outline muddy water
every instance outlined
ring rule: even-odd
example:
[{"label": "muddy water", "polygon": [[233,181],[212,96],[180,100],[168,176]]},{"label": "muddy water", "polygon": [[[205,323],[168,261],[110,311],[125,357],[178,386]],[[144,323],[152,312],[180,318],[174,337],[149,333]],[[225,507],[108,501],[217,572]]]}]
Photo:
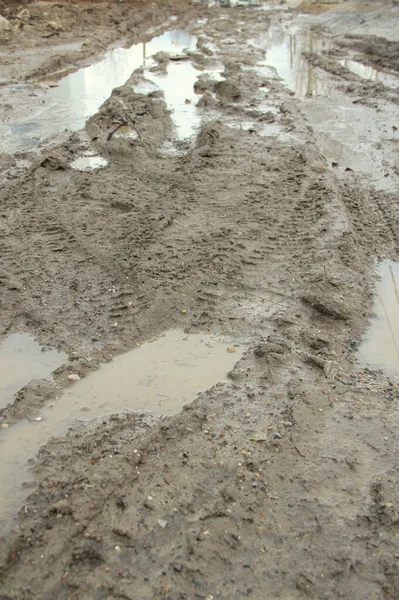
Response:
[{"label": "muddy water", "polygon": [[355,60],[348,58],[346,58],[338,62],[343,66],[352,72],[364,79],[379,82],[388,87],[395,88],[399,88],[399,76],[393,73],[389,73],[385,71],[379,70]]},{"label": "muddy water", "polygon": [[193,135],[200,124],[200,116],[196,110],[195,106],[198,99],[194,91],[194,84],[197,78],[201,73],[193,67],[192,63],[186,62],[172,62],[169,63],[166,76],[164,77],[152,74],[148,77],[163,90],[168,109],[172,111],[172,119],[175,125],[177,137],[180,139],[188,138]]},{"label": "muddy water", "polygon": [[397,120],[396,108],[390,102],[379,106],[378,111],[373,108],[352,103],[352,99],[336,90],[325,98],[320,97],[314,99],[311,105],[302,107],[315,133],[321,153],[326,157],[327,161],[334,165],[337,173],[348,177],[350,171],[372,177],[373,185],[382,190],[397,190],[396,167],[396,146],[399,139],[398,131],[395,129]]},{"label": "muddy water", "polygon": [[226,341],[214,336],[196,334],[187,336],[178,331],[171,331],[156,340],[117,357],[110,363],[102,366],[97,372],[73,384],[53,405],[45,408],[41,414],[42,420],[33,422],[22,421],[4,431],[0,431],[0,534],[5,532],[29,493],[29,482],[33,484],[27,461],[35,456],[38,450],[50,437],[63,435],[75,420],[86,421],[96,417],[123,411],[147,411],[155,415],[171,415],[180,411],[183,405],[193,400],[197,394],[224,379],[240,355],[239,350]]},{"label": "muddy water", "polygon": [[67,358],[66,354],[58,352],[50,348],[40,346],[31,335],[24,333],[17,333],[9,336],[0,346],[0,370],[1,374],[0,385],[0,408],[5,407],[9,403],[13,401],[14,394],[33,379],[51,379],[51,373],[57,368],[66,362]]},{"label": "muddy water", "polygon": [[375,316],[358,351],[358,360],[363,367],[366,365],[373,369],[382,369],[389,375],[399,379],[399,264],[386,259],[378,267],[378,274],[380,278],[377,289],[377,296],[374,308]]},{"label": "muddy water", "polygon": [[328,80],[325,74],[311,65],[301,56],[305,52],[312,52],[319,53],[328,48],[328,40],[308,30],[298,31],[287,29],[278,23],[271,26],[266,32],[251,42],[256,46],[266,50],[266,58],[263,64],[274,69],[287,86],[299,96],[309,96],[324,95],[328,93]]},{"label": "muddy water", "polygon": [[[18,150],[30,149],[49,136],[54,136],[65,130],[76,131],[82,128],[88,118],[97,112],[99,108],[111,94],[113,89],[124,84],[135,69],[143,66],[150,57],[161,51],[173,54],[180,53],[185,49],[195,49],[197,38],[183,31],[173,30],[152,39],[148,42],[134,45],[129,48],[117,48],[108,52],[101,61],[76,71],[60,79],[55,87],[37,87],[34,95],[29,98],[29,116],[25,117],[27,108],[19,113],[10,112],[8,121],[0,124],[0,148],[8,152],[14,152]],[[25,86],[19,86],[18,93],[24,96],[28,93]],[[2,92],[5,100],[9,90],[4,88]],[[15,98],[10,98],[10,103],[15,105]]]}]

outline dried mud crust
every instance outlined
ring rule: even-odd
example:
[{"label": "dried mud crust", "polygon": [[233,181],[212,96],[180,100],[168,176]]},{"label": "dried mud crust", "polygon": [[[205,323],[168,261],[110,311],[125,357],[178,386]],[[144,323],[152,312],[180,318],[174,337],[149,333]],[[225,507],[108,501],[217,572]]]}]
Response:
[{"label": "dried mud crust", "polygon": [[[375,256],[397,257],[399,214],[392,196],[374,190],[369,181],[356,177],[338,180],[320,153],[295,99],[276,81],[262,76],[253,68],[259,57],[246,43],[256,28],[267,28],[266,17],[250,11],[214,12],[202,29],[219,47],[227,86],[209,82],[202,92],[213,100],[203,105],[205,123],[183,157],[160,155],[158,146],[172,135],[172,120],[159,93],[145,97],[131,91],[131,81],[117,90],[81,132],[10,181],[0,190],[1,218],[0,326],[2,336],[15,329],[32,330],[42,342],[75,351],[80,359],[67,366],[83,376],[105,355],[176,325],[192,332],[213,329],[249,339],[248,349],[230,373],[228,381],[211,388],[176,417],[153,422],[140,415],[120,415],[72,430],[65,438],[51,440],[39,453],[36,471],[38,486],[21,513],[20,527],[0,543],[0,600],[128,599],[251,598],[380,600],[398,597],[398,477],[394,457],[398,449],[397,390],[378,373],[359,373],[353,358],[353,342],[359,340],[372,309],[373,269]],[[86,135],[110,164],[94,174],[70,170],[70,160],[85,147]],[[280,125],[280,138],[257,135],[257,126],[265,122],[258,101],[265,86],[277,109],[273,125]],[[0,414],[3,420],[27,414],[46,397],[36,385]],[[125,120],[139,133],[136,140],[122,140],[111,133]],[[256,122],[250,132],[226,125],[235,117]],[[226,30],[236,31],[237,17],[243,22],[235,43],[226,38]],[[58,374],[57,385],[64,385],[67,371]]]}]

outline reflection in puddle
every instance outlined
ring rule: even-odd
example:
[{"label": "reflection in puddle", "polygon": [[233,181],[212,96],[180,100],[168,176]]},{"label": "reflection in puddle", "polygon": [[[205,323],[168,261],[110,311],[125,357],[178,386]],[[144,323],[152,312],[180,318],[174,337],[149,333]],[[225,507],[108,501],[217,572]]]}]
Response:
[{"label": "reflection in puddle", "polygon": [[66,362],[67,358],[66,354],[58,352],[48,347],[43,347],[39,345],[31,335],[24,333],[12,334],[0,344],[0,370],[1,374],[0,385],[0,408],[5,407],[9,403],[13,401],[14,394],[31,381],[35,379],[51,379],[51,373],[57,368]]},{"label": "reflection in puddle", "polygon": [[326,95],[328,91],[328,85],[326,76],[322,71],[315,68],[301,55],[305,52],[320,53],[328,48],[328,41],[322,37],[310,31],[289,32],[280,25],[272,25],[267,31],[252,42],[256,46],[266,50],[266,58],[263,64],[274,68],[289,88],[299,96],[307,96]]},{"label": "reflection in puddle", "polygon": [[194,84],[199,73],[190,62],[170,62],[167,68],[167,72],[166,76],[151,74],[151,80],[159,86],[164,92],[165,99],[168,109],[172,111],[172,117],[176,128],[177,138],[182,139],[189,138],[196,130],[200,124],[200,116],[196,110],[196,103],[198,99],[194,91]]},{"label": "reflection in puddle", "polygon": [[[68,75],[60,80],[58,87],[48,89],[42,94],[29,98],[32,110],[29,118],[13,121],[11,113],[10,120],[0,125],[0,134],[3,149],[9,152],[30,148],[40,140],[58,134],[64,130],[76,131],[82,128],[88,118],[97,112],[99,108],[111,94],[113,89],[124,84],[131,75],[133,71],[142,66],[147,58],[161,51],[168,53],[175,54],[185,49],[195,49],[197,37],[180,30],[172,30],[145,43],[136,44],[129,48],[117,48],[106,53],[103,60]],[[26,94],[24,87],[19,93]]]},{"label": "reflection in puddle", "polygon": [[381,278],[377,288],[377,297],[374,309],[376,316],[372,321],[366,336],[358,351],[358,360],[363,365],[367,364],[372,369],[382,369],[389,375],[399,377],[399,264],[386,259],[378,267],[378,274]]},{"label": "reflection in puddle", "polygon": [[34,423],[22,421],[4,431],[0,431],[0,479],[1,483],[0,502],[0,534],[11,527],[10,521],[29,493],[21,484],[30,478],[27,462],[50,437],[63,435],[74,419],[87,420],[100,416],[125,411],[148,411],[156,415],[171,415],[180,411],[183,405],[193,400],[198,392],[203,391],[225,378],[228,372],[239,358],[239,354],[227,352],[228,343],[211,335],[194,334],[187,336],[178,331],[170,331],[152,343],[146,343],[139,348],[116,357],[111,363],[103,365],[98,371],[79,381],[66,390],[52,408],[47,406],[41,413],[43,420]]},{"label": "reflection in puddle", "polygon": [[399,87],[399,76],[394,74],[387,73],[383,71],[380,71],[372,67],[365,65],[360,62],[347,58],[346,58],[342,60],[341,59],[340,64],[355,74],[365,79],[373,81],[380,82],[386,86],[395,88]]},{"label": "reflection in puddle", "polygon": [[85,171],[90,171],[105,167],[108,163],[108,161],[102,157],[98,155],[93,155],[91,156],[81,156],[76,159],[71,163],[71,167],[76,170]]}]

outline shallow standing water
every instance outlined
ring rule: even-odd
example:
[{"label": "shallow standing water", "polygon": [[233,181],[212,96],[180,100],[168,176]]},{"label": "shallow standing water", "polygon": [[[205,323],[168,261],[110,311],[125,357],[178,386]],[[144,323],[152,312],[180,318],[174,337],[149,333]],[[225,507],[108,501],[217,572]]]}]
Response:
[{"label": "shallow standing water", "polygon": [[378,70],[372,67],[355,60],[348,58],[340,60],[340,64],[355,74],[364,79],[379,82],[388,87],[397,88],[399,87],[399,75],[382,70]]},{"label": "shallow standing water", "polygon": [[291,31],[278,24],[272,25],[265,33],[252,42],[256,46],[266,50],[266,56],[263,65],[273,68],[288,87],[299,96],[314,96],[327,94],[329,89],[327,76],[320,70],[313,67],[303,56],[303,52],[320,52],[328,48],[329,43],[327,39],[308,30],[298,31]]},{"label": "shallow standing water", "polygon": [[147,411],[154,415],[171,415],[180,411],[183,405],[193,400],[199,392],[204,391],[221,380],[226,379],[227,373],[241,355],[227,341],[211,335],[193,334],[188,336],[178,331],[170,331],[158,339],[117,357],[111,362],[100,367],[98,371],[70,386],[52,406],[45,407],[40,414],[43,420],[30,422],[22,421],[4,431],[0,431],[0,534],[9,529],[13,519],[29,493],[22,483],[32,481],[27,463],[51,437],[65,434],[69,426],[77,420],[84,421],[100,416],[127,411]]},{"label": "shallow standing water", "polygon": [[57,368],[67,361],[66,353],[58,352],[53,349],[39,345],[32,335],[24,333],[13,333],[0,344],[0,408],[5,407],[9,403],[13,401],[13,395],[33,379],[51,379],[51,373]]},{"label": "shallow standing water", "polygon": [[[128,48],[117,48],[106,53],[103,59],[89,66],[80,69],[60,79],[57,86],[46,89],[36,88],[35,96],[29,97],[29,107],[23,112],[23,117],[10,113],[9,121],[0,123],[0,148],[8,152],[31,149],[50,136],[55,136],[64,130],[77,131],[84,126],[88,118],[97,112],[100,107],[110,96],[113,89],[124,84],[136,69],[143,66],[150,58],[160,51],[175,54],[187,49],[195,49],[197,37],[180,30],[171,30],[145,43],[136,44]],[[26,94],[26,86],[19,85],[19,94]],[[7,95],[7,87],[1,91]],[[10,98],[11,103],[15,104],[15,99]],[[29,90],[33,87],[29,83]]]},{"label": "shallow standing water", "polygon": [[172,118],[175,122],[177,137],[181,139],[188,138],[193,134],[200,124],[201,119],[195,108],[196,103],[198,99],[194,91],[194,83],[200,72],[196,70],[190,62],[186,61],[183,62],[179,61],[176,62],[170,61],[167,70],[166,76],[158,76],[153,73],[146,75],[164,91],[165,101],[169,110],[172,110]]},{"label": "shallow standing water", "polygon": [[358,360],[363,367],[367,366],[373,369],[382,369],[389,375],[399,379],[399,264],[386,259],[378,267],[378,274],[380,278],[378,283],[376,299],[374,307],[375,315],[370,325],[365,337],[358,350]]}]

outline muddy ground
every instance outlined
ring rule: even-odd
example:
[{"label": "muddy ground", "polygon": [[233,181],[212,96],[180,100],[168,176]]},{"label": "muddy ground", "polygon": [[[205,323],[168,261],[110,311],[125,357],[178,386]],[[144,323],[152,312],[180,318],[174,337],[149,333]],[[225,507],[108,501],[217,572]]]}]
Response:
[{"label": "muddy ground", "polygon": [[[100,5],[24,4],[26,25],[15,6],[3,12],[12,25],[1,48],[3,86],[82,65],[103,44],[126,41],[125,23],[129,23],[130,43],[173,15],[173,29],[187,29],[199,39],[188,57],[201,76],[197,87],[201,124],[193,139],[177,140],[173,117],[161,93],[140,94],[131,87],[144,76],[138,71],[107,100],[80,131],[32,151],[1,155],[0,335],[27,330],[43,343],[68,352],[70,361],[55,372],[54,383],[35,382],[23,389],[0,414],[10,433],[16,420],[32,416],[66,386],[71,372],[84,377],[113,355],[173,327],[192,332],[215,331],[246,342],[246,350],[226,379],[199,396],[178,415],[158,420],[141,414],[117,415],[72,428],[64,438],[53,438],[40,450],[35,469],[37,487],[21,510],[18,523],[0,543],[0,599],[218,599],[249,598],[378,600],[399,598],[398,386],[382,372],[361,369],[355,351],[372,317],[376,259],[398,259],[399,213],[397,202],[399,126],[398,87],[363,78],[339,62],[347,57],[390,74],[399,70],[399,7],[390,4],[345,2],[341,4],[271,9],[154,6],[144,12],[131,4]],[[292,86],[266,66],[262,37],[292,31],[307,41],[298,60],[302,73]],[[109,161],[107,167],[89,173],[72,170],[71,161],[89,146]],[[65,45],[87,38],[88,50],[78,56]],[[162,73],[168,66],[168,57],[158,55],[153,73]],[[116,135],[121,126],[135,130],[135,139]],[[43,11],[50,12],[59,25],[49,26]],[[223,78],[211,75],[216,64]]]}]

